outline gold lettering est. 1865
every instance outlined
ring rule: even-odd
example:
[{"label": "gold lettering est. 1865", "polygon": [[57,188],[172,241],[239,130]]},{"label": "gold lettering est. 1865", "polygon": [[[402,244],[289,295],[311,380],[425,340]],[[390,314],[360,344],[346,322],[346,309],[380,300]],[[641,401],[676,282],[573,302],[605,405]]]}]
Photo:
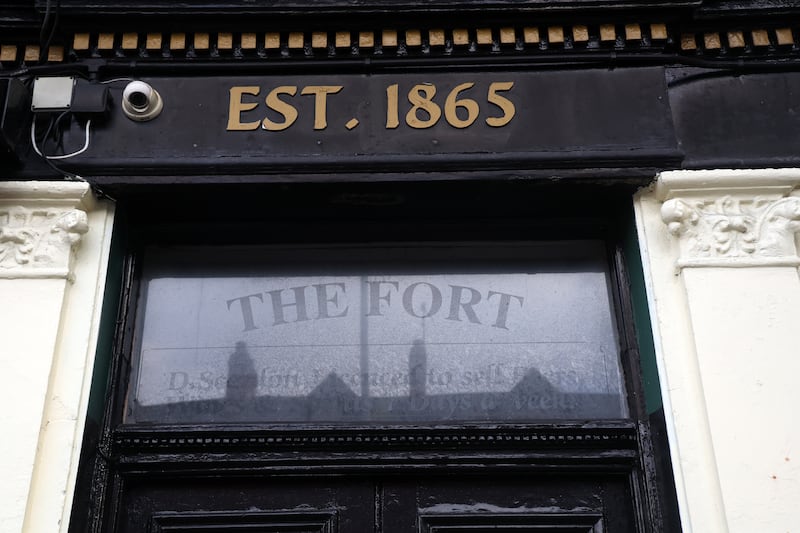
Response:
[{"label": "gold lettering est. 1865", "polygon": [[[447,93],[443,105],[435,101],[437,87],[430,83],[415,84],[406,94],[407,104],[403,104],[407,109],[401,110],[398,83],[386,87],[386,129],[397,129],[401,124],[401,115],[406,126],[416,129],[426,129],[435,126],[443,116],[446,122],[454,128],[463,129],[475,123],[481,114],[481,104],[472,94],[475,83],[467,82],[456,86]],[[242,114],[256,109],[261,105],[257,98],[261,95],[261,86],[235,86],[230,88],[229,109],[227,131],[244,131],[261,129],[269,131],[284,131],[297,121],[300,112],[291,101],[297,94],[314,97],[314,130],[325,130],[328,125],[328,97],[342,92],[342,85],[311,85],[300,88],[293,85],[285,85],[272,88],[263,99],[267,109],[280,116],[280,120],[275,121],[266,116],[262,119],[243,121]],[[515,82],[493,82],[489,86],[484,102],[491,105],[484,121],[489,127],[501,127],[509,124],[516,114],[515,105],[509,98],[501,94],[510,91]],[[352,118],[344,125],[348,130],[358,126],[358,118]]]},{"label": "gold lettering est. 1865", "polygon": [[[243,102],[244,95],[258,96],[261,88],[257,86],[235,86],[230,89],[229,115],[227,131],[254,130],[260,128],[270,131],[282,131],[294,124],[298,117],[297,108],[279,97],[282,95],[295,96],[298,90],[297,86],[287,86],[274,87],[267,95],[265,101],[267,107],[284,117],[281,122],[275,122],[266,117],[262,120],[246,122],[241,122],[241,112],[253,110],[260,105],[257,101]],[[324,130],[327,126],[327,96],[341,91],[343,86],[306,86],[301,91],[300,95],[313,95],[315,99],[314,130]]]}]

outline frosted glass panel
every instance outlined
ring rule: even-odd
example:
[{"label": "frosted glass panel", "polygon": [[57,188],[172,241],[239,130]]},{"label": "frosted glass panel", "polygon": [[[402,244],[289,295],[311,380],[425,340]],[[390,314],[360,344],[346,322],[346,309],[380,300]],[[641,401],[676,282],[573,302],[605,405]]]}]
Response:
[{"label": "frosted glass panel", "polygon": [[127,422],[390,422],[519,421],[588,418],[617,418],[625,416],[617,344],[602,246],[594,242],[571,245],[504,248],[498,265],[492,262],[492,249],[460,247],[448,251],[436,248],[336,249],[320,250],[306,266],[302,260],[283,261],[292,251],[275,251],[275,262],[198,276],[196,268],[157,269],[143,284],[138,361],[128,408]]}]

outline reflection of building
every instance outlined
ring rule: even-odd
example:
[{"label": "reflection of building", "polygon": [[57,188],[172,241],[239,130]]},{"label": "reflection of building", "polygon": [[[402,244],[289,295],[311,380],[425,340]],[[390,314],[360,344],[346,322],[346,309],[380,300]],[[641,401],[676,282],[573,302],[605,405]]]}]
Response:
[{"label": "reflection of building", "polygon": [[[112,436],[125,408],[126,332],[135,332],[135,302],[124,301],[117,316],[117,293],[135,286],[141,236],[188,244],[260,242],[267,234],[276,242],[309,243],[306,226],[321,232],[338,220],[345,229],[335,238],[376,243],[406,230],[408,240],[539,238],[603,234],[612,247],[627,244],[613,229],[625,226],[645,388],[631,392],[639,427],[656,426],[662,403],[682,524],[693,531],[784,531],[796,526],[798,428],[786,422],[794,417],[798,291],[797,203],[800,174],[797,168],[798,10],[791,2],[743,1],[605,2],[491,2],[460,1],[439,6],[374,0],[364,9],[332,0],[303,4],[232,2],[224,12],[214,2],[110,2],[17,0],[0,7],[0,173],[0,310],[2,422],[9,436],[0,448],[4,477],[0,530],[63,531],[70,522],[80,459],[102,471],[122,468]],[[147,78],[163,97],[163,113],[151,123],[128,121],[120,105],[127,77]],[[346,113],[350,99],[365,108],[365,98],[346,95],[353,86],[380,99],[376,129]],[[75,92],[57,87],[38,93],[35,129],[29,103],[35,79],[77,75]],[[405,96],[417,84],[418,105],[429,110],[410,114]],[[91,508],[78,490],[77,517]],[[633,202],[637,221],[618,220]],[[276,96],[268,110],[267,96],[277,87],[289,87]],[[517,101],[508,84],[529,90]],[[481,92],[451,92],[472,82]],[[268,136],[295,118],[283,137]],[[471,101],[479,107],[476,120],[469,122]],[[637,349],[624,352],[638,369]],[[122,504],[110,496],[92,504]],[[322,86],[349,85],[337,94]],[[120,232],[112,250],[112,225]],[[59,158],[44,161],[37,151]]]},{"label": "reflection of building", "polygon": [[[564,392],[557,389],[536,368],[530,368],[520,380],[504,391],[491,391],[472,386],[458,392],[433,394],[426,393],[428,378],[426,349],[422,340],[415,340],[409,352],[408,395],[398,394],[389,396],[359,395],[334,372],[330,373],[306,396],[255,395],[257,376],[243,342],[238,343],[229,361],[228,391],[224,399],[181,401],[151,405],[135,405],[130,417],[138,423],[227,423],[268,421],[273,422],[298,422],[349,423],[360,421],[375,423],[415,423],[428,422],[447,423],[493,421],[533,421],[620,418],[620,395],[585,392]],[[406,389],[404,379],[396,389]],[[369,381],[369,375],[363,374],[360,379]]]}]

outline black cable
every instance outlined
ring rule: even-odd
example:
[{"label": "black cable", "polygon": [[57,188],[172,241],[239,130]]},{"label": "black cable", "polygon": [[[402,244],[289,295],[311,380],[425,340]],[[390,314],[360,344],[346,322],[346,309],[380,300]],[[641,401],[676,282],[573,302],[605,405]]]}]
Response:
[{"label": "black cable", "polygon": [[[61,176],[74,181],[82,181],[82,179],[77,177],[75,174],[65,171],[55,165],[48,157],[45,153],[45,148],[51,132],[56,125],[70,111],[64,111],[56,118],[50,117],[49,124],[40,141],[34,137],[39,145],[38,151],[41,158],[44,162]],[[35,116],[32,120],[36,120]]]},{"label": "black cable", "polygon": [[71,181],[86,181],[80,178],[75,174],[66,171],[56,166],[53,162],[43,155],[42,158],[43,161],[56,172],[63,177]]},{"label": "black cable", "polygon": [[[46,142],[46,141],[49,136],[54,125],[54,119],[51,115],[48,126],[41,138],[36,141],[43,146]],[[43,149],[39,149],[43,152],[44,154]],[[34,119],[35,121],[35,116]]]},{"label": "black cable", "polygon": [[49,22],[51,5],[51,0],[47,0],[45,14],[40,31],[40,36],[39,41],[41,45],[45,39],[45,31]]},{"label": "black cable", "polygon": [[80,70],[81,65],[77,64],[72,64],[68,65],[42,65],[30,67],[24,67],[8,73],[0,72],[0,78],[6,79],[9,78],[17,78],[36,75],[44,75],[73,74],[83,79],[89,79],[88,75],[84,70]]},{"label": "black cable", "polygon": [[48,166],[62,177],[70,181],[83,182],[88,184],[96,196],[100,199],[107,199],[116,202],[116,199],[112,196],[108,194],[97,185],[73,173],[64,170],[56,165],[44,155],[42,159]]},{"label": "black cable", "polygon": [[56,148],[62,143],[57,138],[62,134],[60,126],[60,123],[63,119],[71,111],[67,110],[58,115],[55,119],[51,117],[47,128],[41,138],[41,140],[36,139],[39,144],[39,149],[42,153],[43,157],[47,158],[48,157],[45,153],[45,147],[47,142],[50,137],[51,132],[54,132],[53,139],[57,141]]},{"label": "black cable", "polygon": [[52,0],[47,0],[45,10],[45,14],[40,31],[39,42],[40,46],[39,55],[38,62],[43,64],[45,57],[46,52],[45,39],[46,32],[50,21],[51,11],[51,4]]},{"label": "black cable", "polygon": [[104,191],[98,186],[81,177],[76,174],[67,171],[61,168],[51,161],[45,153],[45,146],[50,134],[54,128],[59,131],[61,130],[60,123],[70,111],[68,110],[63,112],[54,119],[51,117],[49,125],[39,146],[40,156],[44,163],[62,177],[70,181],[74,181],[87,183],[91,188],[97,197],[101,199],[107,199],[116,202],[116,199]]},{"label": "black cable", "polygon": [[[64,150],[63,143],[63,129],[61,123],[66,115],[71,112],[68,110],[63,112],[56,118],[53,138],[56,143],[56,151],[60,148],[63,154]],[[44,154],[44,150],[42,147],[42,151]]]},{"label": "black cable", "polygon": [[[42,50],[48,50],[51,44],[57,28],[58,27],[60,10],[60,0],[57,0],[55,11],[54,21],[52,22],[50,33],[46,42]],[[49,5],[50,0],[48,0]]]}]

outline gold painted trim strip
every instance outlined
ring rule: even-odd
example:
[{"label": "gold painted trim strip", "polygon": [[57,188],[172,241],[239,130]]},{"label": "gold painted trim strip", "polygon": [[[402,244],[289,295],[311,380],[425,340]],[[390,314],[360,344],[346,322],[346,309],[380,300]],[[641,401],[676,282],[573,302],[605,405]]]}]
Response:
[{"label": "gold painted trim strip", "polygon": [[90,33],[79,33],[74,35],[73,42],[73,49],[77,51],[88,50],[90,45]]},{"label": "gold painted trim strip", "polygon": [[552,26],[548,28],[548,42],[552,44],[560,44],[564,42],[564,34],[563,27],[559,26]]},{"label": "gold painted trim strip", "polygon": [[208,33],[194,33],[194,50],[208,50],[210,47],[210,37]]},{"label": "gold painted trim strip", "polygon": [[123,50],[133,50],[138,49],[138,33],[123,33],[121,45]]},{"label": "gold painted trim strip", "polygon": [[113,33],[100,33],[98,39],[98,50],[113,50],[115,37]]},{"label": "gold painted trim strip", "polygon": [[217,38],[217,46],[218,50],[233,50],[233,33],[220,33]]},{"label": "gold painted trim strip", "polygon": [[733,31],[727,33],[728,46],[732,48],[741,48],[745,47],[745,40],[743,32],[739,31]]},{"label": "gold painted trim strip", "polygon": [[290,32],[288,39],[288,45],[290,49],[304,49],[304,34],[301,32]]},{"label": "gold painted trim strip", "polygon": [[52,46],[48,48],[48,53],[47,60],[50,62],[62,62],[64,59],[64,46]]},{"label": "gold painted trim strip", "polygon": [[406,45],[410,47],[417,47],[422,45],[422,39],[420,30],[407,30],[405,36],[406,34]]},{"label": "gold painted trim strip", "polygon": [[500,44],[516,44],[516,33],[514,27],[506,27],[500,29]]},{"label": "gold painted trim strip", "polygon": [[429,44],[432,46],[444,46],[446,42],[445,39],[445,31],[442,29],[434,29],[429,31]]},{"label": "gold painted trim strip", "polygon": [[753,45],[757,46],[769,46],[770,42],[769,41],[769,36],[767,31],[762,29],[754,30],[752,32]]},{"label": "gold painted trim strip", "polygon": [[359,47],[364,48],[374,48],[374,32],[363,32],[363,31],[359,33]]},{"label": "gold painted trim strip", "polygon": [[721,42],[720,37],[718,33],[705,33],[704,36],[704,47],[707,49],[717,50],[721,48]]},{"label": "gold painted trim strip", "polygon": [[252,50],[256,49],[257,45],[257,38],[256,33],[243,33],[241,36],[241,48],[244,50]]},{"label": "gold painted trim strip", "polygon": [[454,45],[461,46],[469,45],[469,34],[468,30],[464,29],[454,29],[452,33],[453,35],[453,41]]},{"label": "gold painted trim strip", "polygon": [[186,46],[186,33],[172,33],[170,37],[170,50],[184,50]]},{"label": "gold painted trim strip", "polygon": [[37,45],[26,45],[24,53],[24,61],[29,62],[35,62],[39,60],[40,47]]},{"label": "gold painted trim strip", "polygon": [[654,40],[665,40],[669,37],[666,25],[664,24],[650,24],[651,38]]},{"label": "gold painted trim strip", "polygon": [[625,24],[625,39],[629,41],[634,40],[642,40],[642,34],[640,25],[635,23],[630,24]]},{"label": "gold painted trim strip", "polygon": [[604,42],[612,41],[616,41],[616,27],[612,24],[602,24],[600,27],[600,40]]},{"label": "gold painted trim strip", "polygon": [[782,46],[785,45],[790,45],[794,44],[794,39],[791,28],[781,28],[776,30],[777,43]]},{"label": "gold painted trim strip", "polygon": [[589,34],[588,27],[584,25],[577,25],[572,27],[573,40],[576,42],[581,42],[581,43],[589,41]]},{"label": "gold painted trim strip", "polygon": [[269,50],[278,49],[280,48],[280,33],[265,33],[265,49]]},{"label": "gold painted trim strip", "polygon": [[523,31],[523,38],[525,43],[528,44],[539,43],[540,41],[539,29],[536,27],[525,27]]},{"label": "gold painted trim strip", "polygon": [[327,48],[328,42],[328,36],[326,32],[313,32],[311,39],[312,48],[317,49],[322,49]]},{"label": "gold painted trim strip", "polygon": [[349,48],[351,45],[351,35],[349,31],[338,31],[335,35],[335,48]]},{"label": "gold painted trim strip", "polygon": [[396,30],[383,30],[382,34],[381,43],[383,47],[397,47],[398,43],[397,32]]},{"label": "gold painted trim strip", "polygon": [[0,48],[0,61],[16,61],[18,53],[18,47],[14,45],[2,45]]},{"label": "gold painted trim strip", "polygon": [[[667,41],[674,41],[682,52],[718,54],[726,50],[739,51],[750,49],[761,55],[770,53],[778,47],[793,47],[799,44],[795,36],[800,27],[789,26],[724,29],[693,32],[691,26],[682,31],[662,23],[627,22],[619,25],[608,23],[595,25],[577,24],[566,25],[492,26],[423,29],[417,28],[350,31],[346,30],[305,32],[297,31],[257,33],[207,32],[188,33],[80,32],[73,34],[71,43],[54,45],[42,54],[49,62],[63,62],[72,54],[80,57],[97,52],[107,56],[115,51],[130,54],[162,51],[166,54],[177,54],[190,48],[198,52],[216,51],[230,53],[235,50],[248,51],[264,50],[271,52],[283,49],[293,53],[305,53],[332,48],[343,50],[361,48],[366,55],[377,46],[403,53],[404,47],[414,53],[442,53],[445,47],[469,48],[469,52],[486,51],[487,47],[518,48],[552,47],[580,48],[599,44],[623,48],[639,41],[642,46],[664,47]],[[34,44],[5,44],[0,49],[0,60],[7,62],[39,62],[39,48]]]},{"label": "gold painted trim strip", "polygon": [[163,42],[161,33],[148,33],[146,37],[145,48],[148,50],[160,50]]}]

